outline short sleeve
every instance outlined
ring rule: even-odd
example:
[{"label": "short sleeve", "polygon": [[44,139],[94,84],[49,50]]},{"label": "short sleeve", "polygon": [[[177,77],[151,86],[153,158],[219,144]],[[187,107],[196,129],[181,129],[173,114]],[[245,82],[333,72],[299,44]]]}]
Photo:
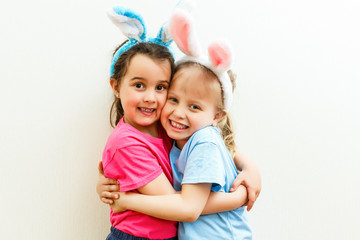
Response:
[{"label": "short sleeve", "polygon": [[204,142],[196,145],[189,154],[187,158],[182,184],[208,183],[212,183],[212,191],[219,191],[225,183],[225,172],[220,152],[216,144],[209,142]]},{"label": "short sleeve", "polygon": [[112,178],[119,182],[121,191],[127,191],[136,189],[145,185],[153,180],[157,177],[162,173],[162,169],[157,159],[151,151],[148,146],[139,144],[126,147],[118,148],[113,155],[111,159],[105,167],[104,165],[104,172],[106,177]]}]

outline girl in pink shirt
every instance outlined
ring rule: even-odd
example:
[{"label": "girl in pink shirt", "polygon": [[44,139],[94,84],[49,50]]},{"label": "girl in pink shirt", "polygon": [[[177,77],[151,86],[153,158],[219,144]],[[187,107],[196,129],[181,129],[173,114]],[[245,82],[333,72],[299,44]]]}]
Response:
[{"label": "girl in pink shirt", "polygon": [[[111,67],[111,75],[110,84],[115,96],[111,111],[111,123],[113,123],[112,115],[115,115],[115,128],[109,137],[104,150],[102,164],[105,177],[113,179],[120,184],[122,191],[132,191],[149,195],[161,195],[172,194],[176,191],[172,187],[171,169],[168,156],[172,143],[159,122],[160,114],[167,98],[167,93],[173,73],[174,65],[174,60],[168,48],[171,40],[165,28],[161,28],[157,38],[147,38],[145,26],[141,16],[130,10],[119,7],[113,7],[108,14],[111,19],[129,39],[119,47],[115,51]],[[176,239],[177,223],[156,218],[140,213],[132,211],[126,211],[122,213],[115,213],[111,210],[110,220],[112,225],[108,240],[125,239]],[[211,213],[233,209],[239,206],[239,195],[237,191],[227,194],[226,201],[223,205],[224,193],[211,194],[209,204],[205,207],[204,212]],[[108,190],[117,190],[117,185],[107,185],[112,181],[100,179],[97,189],[98,193],[104,202],[111,203],[112,199],[105,199],[113,196]],[[240,167],[247,168],[245,162],[239,159]],[[239,178],[236,185],[240,184],[243,179]],[[249,185],[248,191],[253,186]]]},{"label": "girl in pink shirt", "polygon": [[[171,146],[171,141],[158,121],[167,97],[167,90],[170,84],[174,66],[174,60],[168,48],[171,41],[166,34],[162,34],[162,28],[157,38],[147,38],[145,26],[141,16],[130,10],[120,7],[113,7],[108,13],[110,18],[123,32],[130,39],[115,50],[111,66],[110,81],[115,97],[111,111],[115,113],[111,115],[111,123],[116,125],[107,142],[103,154],[102,162],[105,176],[118,181],[126,191],[132,191],[146,194],[157,195],[169,193],[162,188],[154,188],[156,182],[152,184],[156,179],[160,179],[171,186],[171,169],[168,157]],[[177,222],[163,220],[133,211],[128,211],[121,213],[115,213],[111,211],[110,220],[112,225],[111,232],[107,239],[157,239],[176,239]],[[112,116],[116,116],[113,122]]]}]

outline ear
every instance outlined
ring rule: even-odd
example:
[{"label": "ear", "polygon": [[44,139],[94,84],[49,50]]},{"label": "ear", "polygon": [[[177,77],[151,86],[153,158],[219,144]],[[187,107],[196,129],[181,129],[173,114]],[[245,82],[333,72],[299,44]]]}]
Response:
[{"label": "ear", "polygon": [[200,52],[200,48],[199,45],[198,40],[194,32],[193,27],[191,16],[186,12],[180,9],[176,9],[172,15],[170,21],[170,33],[173,39],[181,51],[187,55],[194,56],[199,56]]},{"label": "ear", "polygon": [[144,22],[142,16],[130,9],[125,8],[120,6],[115,6],[112,8],[107,12],[108,16],[115,25],[120,28],[120,29],[124,35],[130,39],[134,39],[138,41],[142,41],[146,39],[146,30]]},{"label": "ear", "polygon": [[208,47],[208,51],[210,60],[219,73],[225,71],[230,68],[230,67],[232,60],[232,56],[231,52],[230,47],[226,42],[222,41],[218,41],[211,43]]},{"label": "ear", "polygon": [[214,119],[214,125],[215,125],[226,116],[227,113],[225,111],[221,110],[222,111],[219,111],[215,114]]},{"label": "ear", "polygon": [[112,89],[115,96],[118,97],[119,95],[119,89],[120,91],[119,87],[120,87],[118,83],[118,80],[114,78],[111,78],[110,80],[110,84]]}]

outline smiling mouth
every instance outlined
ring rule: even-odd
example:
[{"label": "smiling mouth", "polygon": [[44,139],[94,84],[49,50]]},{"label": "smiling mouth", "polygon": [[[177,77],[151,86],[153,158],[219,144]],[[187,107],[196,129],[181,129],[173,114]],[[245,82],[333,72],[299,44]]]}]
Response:
[{"label": "smiling mouth", "polygon": [[139,107],[138,109],[143,112],[150,113],[154,112],[156,110],[153,108],[141,108]]},{"label": "smiling mouth", "polygon": [[175,122],[171,120],[169,120],[170,123],[172,127],[179,129],[187,129],[188,127],[188,126]]}]

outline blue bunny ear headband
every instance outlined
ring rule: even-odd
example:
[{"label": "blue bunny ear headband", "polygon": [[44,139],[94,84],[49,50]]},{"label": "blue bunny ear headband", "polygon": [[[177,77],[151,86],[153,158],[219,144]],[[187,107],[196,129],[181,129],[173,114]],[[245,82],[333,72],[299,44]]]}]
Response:
[{"label": "blue bunny ear headband", "polygon": [[148,38],[144,21],[141,15],[130,9],[119,6],[115,6],[108,10],[107,15],[111,20],[122,32],[129,40],[128,42],[118,49],[114,55],[111,65],[110,76],[113,76],[114,72],[114,66],[118,59],[121,54],[137,44],[141,42],[145,42],[157,44],[161,45],[168,48],[172,42],[172,39],[169,32],[167,24],[164,24],[160,29],[156,37],[154,38]]}]

